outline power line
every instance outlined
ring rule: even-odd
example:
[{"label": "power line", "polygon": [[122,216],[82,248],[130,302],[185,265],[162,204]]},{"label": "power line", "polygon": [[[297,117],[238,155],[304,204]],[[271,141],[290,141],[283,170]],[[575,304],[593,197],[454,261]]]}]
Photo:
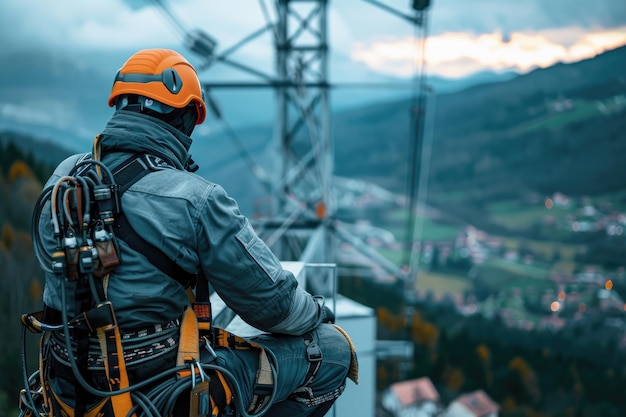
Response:
[{"label": "power line", "polygon": [[406,244],[404,263],[409,268],[409,272],[413,272],[417,273],[417,270],[413,271],[413,257],[415,238],[415,225],[417,213],[418,193],[420,186],[420,173],[422,168],[422,157],[425,107],[426,101],[426,66],[427,62],[426,55],[426,45],[428,33],[428,24],[427,13],[423,10],[421,20],[421,34],[419,35],[420,45],[419,74],[413,96],[413,102],[411,110],[412,135],[409,139],[409,148],[407,164],[408,171],[407,182],[408,209],[405,240]]},{"label": "power line", "polygon": [[185,37],[188,32],[185,27],[177,17],[176,17],[163,0],[152,0],[159,8],[176,30],[184,37]]}]

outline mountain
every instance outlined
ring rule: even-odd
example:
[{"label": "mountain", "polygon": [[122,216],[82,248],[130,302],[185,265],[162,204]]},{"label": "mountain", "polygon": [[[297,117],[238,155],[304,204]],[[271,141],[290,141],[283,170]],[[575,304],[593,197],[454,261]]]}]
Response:
[{"label": "mountain", "polygon": [[[503,197],[529,190],[539,192],[560,191],[578,195],[604,192],[625,188],[626,166],[619,158],[626,153],[624,96],[626,92],[626,46],[577,63],[560,64],[523,75],[501,74],[501,81],[470,84],[466,89],[443,92],[436,88],[425,97],[422,143],[426,145],[421,153],[422,174],[434,193],[462,190],[478,198]],[[106,122],[112,111],[105,104],[111,80],[86,66],[70,65],[61,58],[25,54],[6,61],[0,70],[0,128],[27,132],[50,142],[57,141],[70,151],[88,150],[94,135]],[[222,185],[242,204],[242,211],[249,215],[257,201],[268,193],[255,177],[254,164],[270,170],[274,145],[271,118],[264,121],[263,112],[270,113],[273,107],[263,103],[269,98],[260,94],[255,99],[246,100],[243,93],[214,91],[226,117],[221,120],[211,119],[196,130],[191,151],[201,168],[199,174]],[[397,192],[404,192],[410,168],[417,162],[408,159],[411,142],[416,136],[410,116],[416,100],[408,95],[334,111],[331,116],[335,153],[335,173],[340,176],[366,179]],[[242,120],[253,120],[253,115],[262,121],[245,127]],[[427,81],[433,87],[438,81],[432,78]]]},{"label": "mountain", "polygon": [[[605,192],[626,187],[624,167],[618,155],[625,155],[626,110],[623,103],[626,90],[626,46],[587,60],[571,64],[558,64],[550,68],[536,70],[508,81],[473,86],[459,92],[431,95],[426,98],[422,143],[432,144],[421,153],[428,165],[427,175],[430,186],[439,191],[478,190],[481,195],[520,192],[527,189],[543,192],[560,191],[579,195]],[[416,136],[409,116],[413,103],[410,99],[377,104],[333,115],[337,175],[372,178],[391,189],[404,190],[411,162],[406,156],[411,142]]]},{"label": "mountain", "polygon": [[98,71],[79,62],[72,62],[61,56],[50,53],[21,52],[2,57],[2,67],[0,71],[0,129],[19,131],[56,141],[66,148],[79,149],[85,144],[89,144],[112,112],[106,105],[111,80],[102,76]]},{"label": "mountain", "polygon": [[[20,131],[43,137],[48,137],[72,148],[79,149],[91,142],[95,133],[101,129],[111,115],[111,110],[106,103],[114,74],[126,57],[118,52],[111,53],[110,57],[84,52],[80,60],[58,52],[31,50],[0,55],[3,64],[0,68],[0,129]],[[344,74],[335,74],[336,82],[331,94],[332,107],[339,110],[357,107],[382,100],[401,99],[410,97],[413,81],[379,74],[362,65],[359,71],[359,79],[366,80],[355,85],[345,82]],[[240,128],[262,124],[271,125],[275,113],[274,92],[270,89],[215,88],[210,91],[220,106],[225,117],[232,126]],[[477,83],[507,79],[515,75],[511,73],[484,72],[460,79],[430,78],[431,86],[441,92],[455,91]],[[208,83],[214,78],[212,71],[200,71],[200,79]]]},{"label": "mountain", "polygon": [[[23,154],[31,156],[41,163],[51,168],[55,166],[72,153],[69,149],[54,141],[47,139],[43,139],[39,137],[34,137],[28,134],[13,132],[0,129],[0,148],[5,148],[12,145],[16,146]],[[2,168],[9,168],[7,166]]]},{"label": "mountain", "polygon": [[[58,52],[54,53],[34,50],[0,56],[3,64],[0,68],[0,130],[18,132],[41,139],[45,142],[57,143],[69,153],[89,150],[95,136],[104,126],[113,111],[106,105],[113,75],[124,58],[118,51],[110,56],[97,56],[86,52],[80,61]],[[271,89],[227,89],[215,88],[210,90],[224,116],[222,120],[211,116],[194,134],[192,153],[201,167],[200,174],[221,183],[247,207],[251,207],[259,197],[265,195],[265,190],[252,173],[250,164],[242,158],[240,143],[259,165],[268,159],[272,148],[272,131],[275,112],[274,93]],[[359,70],[360,78],[366,80],[360,86],[350,85],[338,75],[336,84],[331,93],[331,106],[338,111],[344,111],[383,101],[409,99],[415,82],[375,73],[364,65]],[[459,79],[430,78],[429,84],[438,91],[455,91],[485,80],[498,80],[510,78],[515,74],[486,72]],[[211,80],[211,71],[199,73],[203,81]],[[242,174],[251,178],[250,184],[240,181]]]}]

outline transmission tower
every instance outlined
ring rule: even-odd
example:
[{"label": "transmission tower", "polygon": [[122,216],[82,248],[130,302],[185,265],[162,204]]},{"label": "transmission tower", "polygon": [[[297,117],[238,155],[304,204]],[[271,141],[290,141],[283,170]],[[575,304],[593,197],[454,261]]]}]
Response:
[{"label": "transmission tower", "polygon": [[[260,235],[281,260],[323,265],[335,262],[335,241],[347,242],[390,273],[402,279],[406,279],[406,273],[354,236],[335,219],[335,204],[333,200],[332,185],[334,150],[330,126],[329,79],[328,0],[278,0],[273,2],[275,19],[271,17],[264,0],[258,0],[267,24],[251,33],[235,44],[218,54],[216,50],[217,41],[201,30],[186,31],[162,0],[154,0],[184,37],[187,47],[203,58],[205,63],[200,69],[207,68],[216,63],[225,64],[256,78],[258,82],[210,82],[203,86],[208,93],[208,103],[218,117],[222,117],[216,102],[210,94],[211,90],[222,88],[271,88],[275,91],[276,111],[273,145],[275,156],[272,172],[268,175],[257,165],[252,170],[264,182],[271,197],[270,211],[266,217],[255,219],[254,225]],[[269,74],[231,58],[238,49],[267,33],[272,36],[275,53],[275,74]],[[413,1],[414,14],[403,13],[377,0],[363,0],[370,4],[419,26],[423,23],[429,0]],[[244,150],[241,155],[250,160],[249,156]],[[308,282],[325,282],[318,278]],[[323,288],[316,288],[317,292],[324,292]]]},{"label": "transmission tower", "polygon": [[333,216],[334,208],[331,192],[333,153],[330,129],[327,23],[327,1],[297,1],[281,0],[276,3],[276,25],[275,44],[278,84],[276,88],[276,103],[277,107],[275,137],[279,175],[275,184],[273,219],[268,219],[263,227],[275,228],[275,232],[268,239],[268,244],[275,245],[283,260],[296,259],[312,262],[328,261],[332,252],[324,223]]}]

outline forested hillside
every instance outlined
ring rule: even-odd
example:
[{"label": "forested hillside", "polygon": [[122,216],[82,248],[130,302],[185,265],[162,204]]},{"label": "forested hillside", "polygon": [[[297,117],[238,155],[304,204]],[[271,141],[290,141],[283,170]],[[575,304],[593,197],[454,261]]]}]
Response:
[{"label": "forested hillside", "polygon": [[[19,387],[23,386],[20,359],[20,353],[22,337],[19,316],[24,313],[40,310],[43,284],[43,277],[34,256],[30,231],[32,209],[42,189],[42,185],[51,172],[52,166],[51,162],[42,162],[41,153],[37,151],[37,157],[15,144],[33,139],[5,132],[0,132],[0,207],[0,327],[4,331],[0,341],[0,374],[4,375],[0,383],[0,415],[14,415],[16,411]],[[36,365],[36,342],[32,335],[28,335],[29,344],[28,357],[32,371]],[[58,156],[62,155],[62,151],[57,148]]]},{"label": "forested hillside", "polygon": [[[528,189],[544,192],[559,191],[575,195],[595,194],[623,188],[626,169],[619,156],[625,154],[626,110],[626,46],[585,61],[537,70],[509,81],[473,87],[458,93],[427,96],[424,140],[432,140],[432,152],[422,154],[430,163],[430,186],[439,191],[474,190],[482,198],[523,192]],[[404,191],[408,169],[407,150],[415,135],[409,118],[413,104],[409,101],[378,104],[352,112],[334,114],[334,134],[336,142],[336,170],[339,175],[369,177],[397,191]]]}]

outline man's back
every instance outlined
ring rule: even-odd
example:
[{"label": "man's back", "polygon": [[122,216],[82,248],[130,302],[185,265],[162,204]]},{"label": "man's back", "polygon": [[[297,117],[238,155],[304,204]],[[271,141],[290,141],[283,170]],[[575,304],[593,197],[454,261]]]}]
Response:
[{"label": "man's back", "polygon": [[[234,405],[241,413],[271,409],[282,415],[322,415],[343,390],[353,358],[347,336],[330,324],[332,317],[318,299],[299,287],[294,276],[284,269],[223,188],[188,171],[193,127],[205,120],[206,109],[196,72],[182,56],[170,50],[143,50],[130,58],[116,76],[109,102],[116,110],[92,148],[94,170],[114,171],[113,178],[123,178],[115,215],[105,220],[107,251],[116,260],[111,268],[94,275],[91,262],[102,264],[96,236],[88,236],[93,225],[87,215],[91,207],[85,188],[100,178],[70,176],[80,156],[71,157],[60,165],[46,186],[54,185],[51,199],[38,214],[39,260],[47,275],[44,296],[45,311],[56,311],[54,323],[43,325],[41,386],[47,391],[43,399],[46,410],[69,410],[81,416],[91,407],[102,407],[104,415],[117,417],[130,413],[133,405],[151,413],[157,408],[167,415],[176,401],[188,404],[191,388],[210,379],[212,407],[223,411]],[[209,284],[237,315],[266,334],[246,341],[210,325]],[[141,177],[124,175],[127,166],[139,160],[133,155],[148,156]],[[196,274],[195,295],[180,282],[192,282],[180,277]],[[71,244],[79,234],[80,249]],[[170,399],[162,403],[164,386]],[[61,261],[51,269],[52,259]],[[114,196],[116,187],[107,188]]]}]

